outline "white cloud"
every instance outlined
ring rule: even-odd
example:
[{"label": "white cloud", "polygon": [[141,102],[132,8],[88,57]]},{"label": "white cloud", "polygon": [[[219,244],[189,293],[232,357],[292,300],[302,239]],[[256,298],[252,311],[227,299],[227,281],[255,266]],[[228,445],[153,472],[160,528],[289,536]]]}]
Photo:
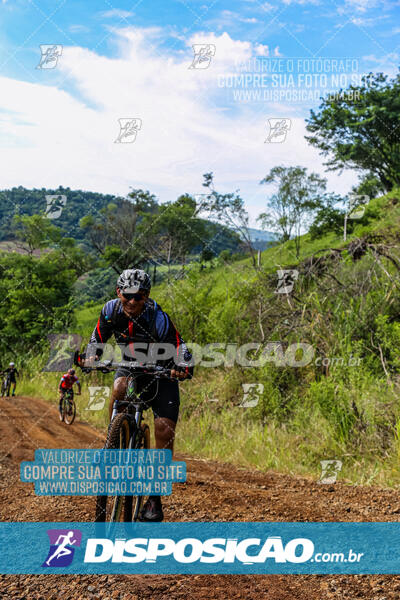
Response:
[{"label": "white cloud", "polygon": [[246,17],[239,13],[229,10],[222,10],[220,14],[216,17],[206,21],[207,25],[210,29],[214,28],[219,30],[219,31],[234,27],[239,23],[252,24],[261,23],[258,19],[254,17]]},{"label": "white cloud", "polygon": [[363,16],[354,16],[350,19],[353,24],[357,26],[366,27],[376,27],[379,21],[385,20],[389,18],[389,15],[380,15],[378,16],[369,17]]},{"label": "white cloud", "polygon": [[[307,4],[316,5],[320,3],[319,0],[283,0],[283,4],[290,5],[292,4],[307,5]],[[363,0],[359,0],[361,1]]]},{"label": "white cloud", "polygon": [[261,4],[261,9],[265,12],[269,12],[275,9],[276,7],[267,2],[263,2],[265,3]]},{"label": "white cloud", "polygon": [[115,8],[110,10],[101,12],[99,16],[103,18],[117,18],[122,19],[127,18],[134,15],[134,13],[133,12]]},{"label": "white cloud", "polygon": [[[304,140],[304,121],[295,106],[229,103],[224,96],[226,90],[217,87],[218,75],[235,71],[235,65],[250,59],[256,52],[250,42],[234,40],[226,33],[219,35],[199,33],[187,40],[187,52],[173,57],[158,45],[163,34],[160,29],[126,29],[116,31],[120,55],[116,58],[107,58],[82,47],[65,47],[58,68],[78,92],[78,96],[51,85],[33,84],[1,76],[0,162],[8,167],[2,172],[2,186],[53,187],[61,185],[108,193],[126,194],[131,186],[149,189],[163,201],[174,199],[182,192],[202,193],[202,173],[214,171],[219,189],[230,192],[239,186],[254,218],[262,209],[266,186],[258,186],[260,179],[276,164],[300,164],[318,172],[323,172],[321,157]],[[263,144],[266,137],[265,119],[277,116],[292,118],[292,128],[284,144]],[[191,44],[207,43],[216,45],[216,53],[208,70],[189,69],[192,59]],[[118,118],[133,117],[142,119],[142,127],[134,144],[114,144],[119,131]],[[330,173],[329,178],[336,191],[347,191],[356,178],[350,173],[341,177]]]},{"label": "white cloud", "polygon": [[348,8],[353,9],[361,13],[364,13],[373,8],[376,7],[379,2],[379,0],[346,0],[345,4]]},{"label": "white cloud", "polygon": [[398,62],[399,60],[399,54],[395,52],[394,52],[381,56],[377,56],[373,54],[371,55],[364,56],[363,59],[364,60],[370,61],[379,64],[385,64],[389,61]]},{"label": "white cloud", "polygon": [[259,45],[255,46],[255,52],[257,54],[255,55],[268,57],[269,55],[269,47],[268,45],[258,44]]},{"label": "white cloud", "polygon": [[90,29],[84,25],[78,24],[73,24],[69,26],[68,29],[71,33],[86,33],[90,31]]},{"label": "white cloud", "polygon": [[384,72],[390,77],[395,77],[398,72],[398,67],[400,60],[400,56],[398,52],[393,52],[385,55],[379,56],[372,54],[367,56],[363,56],[363,60],[373,64],[370,66],[368,66],[368,70]]}]

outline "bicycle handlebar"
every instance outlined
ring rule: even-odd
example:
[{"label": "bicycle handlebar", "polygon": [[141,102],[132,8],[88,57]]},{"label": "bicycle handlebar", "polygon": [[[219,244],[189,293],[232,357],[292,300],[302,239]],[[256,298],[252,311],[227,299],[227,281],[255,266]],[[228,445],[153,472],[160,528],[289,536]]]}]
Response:
[{"label": "bicycle handlebar", "polygon": [[[97,361],[91,366],[77,365],[81,369],[83,373],[88,373],[92,371],[99,371],[103,373],[109,373],[121,369],[128,371],[131,373],[139,373],[152,375],[156,378],[162,378],[160,377],[170,378],[173,380],[180,379],[171,377],[171,371],[174,369],[167,369],[158,365],[150,364],[152,365],[146,365],[133,361],[114,362],[110,361]],[[190,375],[185,378],[190,379]]]}]

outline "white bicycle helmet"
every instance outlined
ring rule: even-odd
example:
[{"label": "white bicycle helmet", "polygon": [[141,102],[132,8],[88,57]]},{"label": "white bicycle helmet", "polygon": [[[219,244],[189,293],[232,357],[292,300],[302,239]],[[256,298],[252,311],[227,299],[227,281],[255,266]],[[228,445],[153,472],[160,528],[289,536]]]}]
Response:
[{"label": "white bicycle helmet", "polygon": [[118,279],[117,283],[117,287],[121,290],[122,293],[136,293],[142,290],[149,291],[151,288],[151,281],[149,275],[145,271],[138,269],[125,269],[121,274]]}]

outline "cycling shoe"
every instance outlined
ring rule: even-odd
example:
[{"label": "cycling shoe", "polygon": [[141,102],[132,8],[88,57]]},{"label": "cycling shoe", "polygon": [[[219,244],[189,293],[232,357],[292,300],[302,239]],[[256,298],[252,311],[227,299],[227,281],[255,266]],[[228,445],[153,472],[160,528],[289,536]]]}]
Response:
[{"label": "cycling shoe", "polygon": [[162,508],[161,499],[159,496],[150,496],[143,507],[140,513],[139,519],[140,521],[155,522],[162,522],[164,517]]}]

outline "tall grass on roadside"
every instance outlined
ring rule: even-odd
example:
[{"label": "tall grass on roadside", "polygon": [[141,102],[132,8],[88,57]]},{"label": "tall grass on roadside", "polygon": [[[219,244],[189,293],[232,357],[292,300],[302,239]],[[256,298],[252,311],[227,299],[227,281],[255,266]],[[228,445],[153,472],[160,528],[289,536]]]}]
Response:
[{"label": "tall grass on roadside", "polygon": [[[259,367],[224,366],[196,368],[195,379],[181,384],[181,411],[176,438],[177,451],[258,468],[319,477],[321,460],[336,459],[344,463],[338,480],[361,484],[399,485],[400,431],[399,383],[400,377],[400,315],[399,244],[400,204],[397,191],[370,202],[365,222],[356,224],[346,243],[341,237],[331,233],[321,239],[312,240],[309,235],[303,236],[300,260],[295,260],[290,241],[264,251],[259,269],[254,269],[248,259],[203,271],[196,265],[187,265],[185,279],[157,286],[151,294],[170,315],[185,340],[199,344],[236,344],[280,342],[284,353],[291,344],[306,343],[314,350],[311,362],[302,368],[267,360]],[[27,395],[40,396],[56,404],[59,374],[40,372],[46,361],[37,356],[27,360],[21,391]],[[88,385],[111,385],[112,375],[84,375],[83,397],[77,397],[78,417],[104,429],[107,423],[107,407],[100,411],[88,411]],[[86,307],[77,311],[74,333],[78,333],[87,341],[97,320],[101,305]],[[277,274],[279,268],[296,269],[299,274],[292,294],[276,294]],[[245,383],[260,383],[264,390],[253,408],[240,407]]]}]

